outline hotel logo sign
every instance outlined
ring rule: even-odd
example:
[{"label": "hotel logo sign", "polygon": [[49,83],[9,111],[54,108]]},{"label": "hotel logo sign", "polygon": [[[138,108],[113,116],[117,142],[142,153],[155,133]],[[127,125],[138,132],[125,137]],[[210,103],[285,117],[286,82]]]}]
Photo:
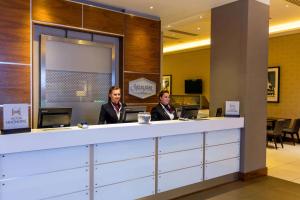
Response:
[{"label": "hotel logo sign", "polygon": [[156,94],[156,83],[152,81],[145,78],[140,78],[129,82],[129,94],[139,98],[144,99],[148,97],[152,96]]},{"label": "hotel logo sign", "polygon": [[3,107],[3,126],[4,130],[12,129],[27,128],[28,128],[29,123],[28,122],[28,104],[4,104]]}]

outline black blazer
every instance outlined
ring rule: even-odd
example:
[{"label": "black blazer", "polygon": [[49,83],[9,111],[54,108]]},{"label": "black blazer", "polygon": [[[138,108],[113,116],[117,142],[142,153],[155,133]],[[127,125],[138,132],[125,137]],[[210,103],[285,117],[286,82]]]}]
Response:
[{"label": "black blazer", "polygon": [[122,123],[123,119],[124,112],[126,104],[122,104],[122,107],[120,111],[120,119],[118,119],[117,115],[111,103],[112,102],[108,102],[108,103],[102,105],[101,108],[98,124],[105,124]]},{"label": "black blazer", "polygon": [[[160,104],[156,105],[156,106],[152,108],[151,113],[151,121],[169,120],[171,120],[169,116],[164,109],[163,109],[161,104]],[[174,107],[172,105],[171,107],[173,111],[174,109],[174,119],[178,119],[176,111]]]}]

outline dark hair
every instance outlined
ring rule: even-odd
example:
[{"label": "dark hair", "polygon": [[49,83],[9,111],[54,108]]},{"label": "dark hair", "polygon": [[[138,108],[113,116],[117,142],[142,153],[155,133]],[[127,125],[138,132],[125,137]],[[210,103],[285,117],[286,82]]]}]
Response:
[{"label": "dark hair", "polygon": [[167,90],[161,90],[159,93],[159,98],[160,98],[166,93],[170,94],[171,93]]},{"label": "dark hair", "polygon": [[109,95],[113,92],[111,91],[117,90],[121,90],[121,88],[117,86],[114,86],[110,87],[108,94],[108,100],[110,103],[111,99]]}]

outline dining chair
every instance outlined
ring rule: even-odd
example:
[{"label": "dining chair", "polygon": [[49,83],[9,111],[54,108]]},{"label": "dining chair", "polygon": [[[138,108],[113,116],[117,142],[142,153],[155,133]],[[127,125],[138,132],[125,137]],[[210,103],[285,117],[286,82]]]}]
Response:
[{"label": "dining chair", "polygon": [[267,130],[267,141],[268,143],[268,138],[272,138],[274,142],[276,150],[277,148],[277,139],[279,139],[281,144],[282,148],[284,148],[283,145],[282,137],[283,133],[282,132],[284,128],[286,125],[286,121],[284,119],[280,119],[275,122],[275,126],[273,130]]},{"label": "dining chair", "polygon": [[295,140],[294,135],[298,136],[297,137],[298,144],[300,142],[299,137],[300,120],[299,118],[297,119],[295,119],[291,128],[285,128],[283,129],[284,139],[288,133],[289,134],[290,134],[292,138],[293,144],[294,146],[295,144]]}]

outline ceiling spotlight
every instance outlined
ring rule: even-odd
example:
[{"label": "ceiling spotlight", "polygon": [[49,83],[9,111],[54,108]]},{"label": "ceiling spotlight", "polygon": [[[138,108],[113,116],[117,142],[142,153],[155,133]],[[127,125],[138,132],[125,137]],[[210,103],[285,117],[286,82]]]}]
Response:
[{"label": "ceiling spotlight", "polygon": [[202,17],[204,16],[200,15],[200,19],[204,18]]},{"label": "ceiling spotlight", "polygon": [[200,30],[202,28],[198,27],[197,26],[197,30]]},{"label": "ceiling spotlight", "polygon": [[154,6],[150,6],[151,11],[153,8],[154,10]]},{"label": "ceiling spotlight", "polygon": [[284,6],[287,8],[290,6],[287,4]]},{"label": "ceiling spotlight", "polygon": [[171,25],[167,25],[167,28],[171,28]]}]

